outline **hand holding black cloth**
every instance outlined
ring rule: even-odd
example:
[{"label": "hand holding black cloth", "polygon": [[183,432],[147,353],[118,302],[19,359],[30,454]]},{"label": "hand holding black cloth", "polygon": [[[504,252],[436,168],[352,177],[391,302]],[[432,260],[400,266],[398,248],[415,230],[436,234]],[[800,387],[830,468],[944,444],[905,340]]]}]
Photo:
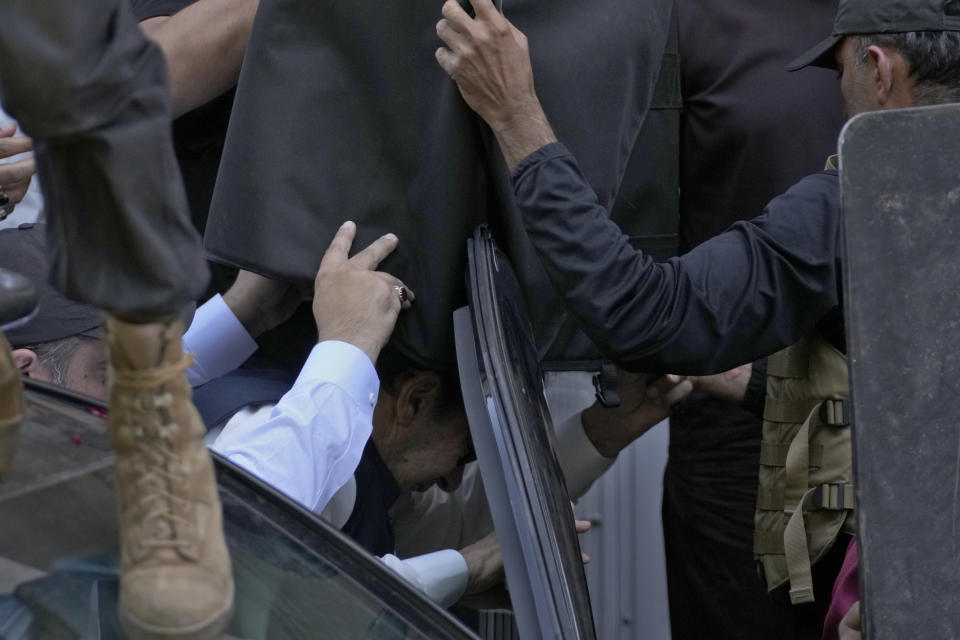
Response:
[{"label": "hand holding black cloth", "polygon": [[[321,3],[263,0],[258,14],[240,81],[205,238],[206,249],[216,259],[277,278],[310,282],[326,246],[344,218],[358,222],[360,246],[389,231],[400,237],[399,249],[383,266],[418,292],[417,307],[398,324],[393,343],[423,365],[449,367],[454,363],[451,312],[465,302],[463,278],[466,238],[477,224],[491,222],[521,281],[542,356],[571,356],[572,326],[529,244],[515,208],[508,175],[489,134],[459,98],[456,88],[434,61],[439,2],[374,3],[370,0],[333,0]],[[511,21],[529,36],[539,95],[559,137],[574,150],[603,203],[612,205],[650,100],[666,41],[672,3],[665,0],[602,0],[598,2],[511,0],[503,6]],[[595,353],[582,337],[575,349]]]}]

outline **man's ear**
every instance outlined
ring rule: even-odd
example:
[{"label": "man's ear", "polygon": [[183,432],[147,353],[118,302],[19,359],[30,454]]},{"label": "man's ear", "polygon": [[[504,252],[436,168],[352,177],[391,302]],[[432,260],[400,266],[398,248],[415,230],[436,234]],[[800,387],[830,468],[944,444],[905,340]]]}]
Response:
[{"label": "man's ear", "polygon": [[899,77],[898,71],[906,71],[902,58],[899,54],[888,51],[877,45],[871,45],[867,51],[874,73],[872,80],[875,86],[877,103],[882,107],[887,106],[892,96],[897,83],[906,81],[906,77]]},{"label": "man's ear", "polygon": [[36,379],[44,381],[50,381],[51,377],[48,370],[40,361],[36,353],[29,349],[14,349],[12,353],[15,364],[22,376]]},{"label": "man's ear", "polygon": [[403,426],[408,426],[421,417],[432,413],[437,404],[442,385],[439,375],[432,371],[419,371],[403,382],[397,395],[396,408],[396,421]]}]

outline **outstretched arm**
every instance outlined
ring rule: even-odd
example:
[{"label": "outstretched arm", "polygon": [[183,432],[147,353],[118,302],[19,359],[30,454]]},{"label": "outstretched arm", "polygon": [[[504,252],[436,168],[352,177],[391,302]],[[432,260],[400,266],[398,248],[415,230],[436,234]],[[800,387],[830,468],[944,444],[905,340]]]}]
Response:
[{"label": "outstretched arm", "polygon": [[352,257],[348,257],[356,231],[354,223],[345,223],[338,231],[323,258],[315,283],[314,312],[319,339],[292,387],[269,412],[267,420],[230,420],[212,448],[316,513],[322,512],[333,495],[352,477],[370,435],[379,382],[374,368],[379,352],[388,339],[404,304],[393,287],[402,287],[402,281],[374,269],[397,246],[397,238],[389,233]]},{"label": "outstretched arm", "polygon": [[194,354],[194,361],[187,373],[191,387],[196,387],[228,373],[241,366],[257,349],[256,338],[262,333],[279,325],[291,316],[302,299],[293,284],[271,279],[241,269],[234,283],[223,296],[215,295],[198,308],[191,324],[183,337],[184,350]]},{"label": "outstretched arm", "polygon": [[504,155],[509,170],[513,171],[521,160],[538,149],[557,140],[536,95],[526,36],[510,23],[496,8],[490,0],[472,0],[477,18],[471,18],[455,0],[447,0],[442,9],[443,18],[437,24],[437,33],[446,46],[435,51],[438,62],[456,83],[465,101],[491,128]]},{"label": "outstretched arm", "polygon": [[199,0],[173,15],[151,17],[139,23],[145,34],[156,42],[163,51],[167,62],[171,91],[171,110],[174,118],[211,100],[236,84],[259,0]]},{"label": "outstretched arm", "polygon": [[440,64],[453,77],[463,98],[493,129],[512,174],[515,198],[528,235],[555,288],[585,332],[606,356],[630,370],[703,374],[724,371],[773,352],[796,341],[839,301],[839,209],[837,180],[826,174],[809,178],[768,206],[767,215],[734,227],[682,257],[659,264],[634,247],[604,209],[570,153],[556,141],[535,93],[526,38],[487,0],[471,0],[477,16],[471,19],[454,0],[447,0],[436,31],[445,45],[435,53]]}]

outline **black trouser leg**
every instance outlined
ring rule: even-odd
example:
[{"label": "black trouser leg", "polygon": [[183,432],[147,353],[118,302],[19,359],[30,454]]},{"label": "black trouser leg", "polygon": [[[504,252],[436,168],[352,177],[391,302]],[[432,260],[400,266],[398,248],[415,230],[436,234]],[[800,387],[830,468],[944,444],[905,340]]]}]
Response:
[{"label": "black trouser leg", "polygon": [[202,294],[208,277],[199,237],[191,225],[187,203],[171,141],[166,65],[161,50],[146,39],[132,17],[127,0],[10,0],[3,7],[4,28],[0,30],[0,94],[5,108],[34,140],[46,204],[52,283],[66,295],[132,319],[168,315]]}]

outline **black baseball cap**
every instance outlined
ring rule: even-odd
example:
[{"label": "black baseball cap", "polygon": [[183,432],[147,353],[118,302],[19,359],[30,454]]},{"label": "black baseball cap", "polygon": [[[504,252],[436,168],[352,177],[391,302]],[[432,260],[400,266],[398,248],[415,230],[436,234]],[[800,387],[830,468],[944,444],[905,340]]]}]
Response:
[{"label": "black baseball cap", "polygon": [[24,324],[3,333],[13,348],[53,341],[76,335],[101,338],[102,313],[92,305],[76,302],[65,297],[48,283],[48,263],[45,238],[46,224],[25,224],[20,227],[0,230],[0,266],[25,276],[32,282],[37,292],[38,302],[37,312]]},{"label": "black baseball cap", "polygon": [[788,65],[787,70],[794,71],[810,66],[838,69],[833,54],[835,47],[848,35],[915,32],[913,31],[960,31],[960,0],[840,0],[831,35]]}]

